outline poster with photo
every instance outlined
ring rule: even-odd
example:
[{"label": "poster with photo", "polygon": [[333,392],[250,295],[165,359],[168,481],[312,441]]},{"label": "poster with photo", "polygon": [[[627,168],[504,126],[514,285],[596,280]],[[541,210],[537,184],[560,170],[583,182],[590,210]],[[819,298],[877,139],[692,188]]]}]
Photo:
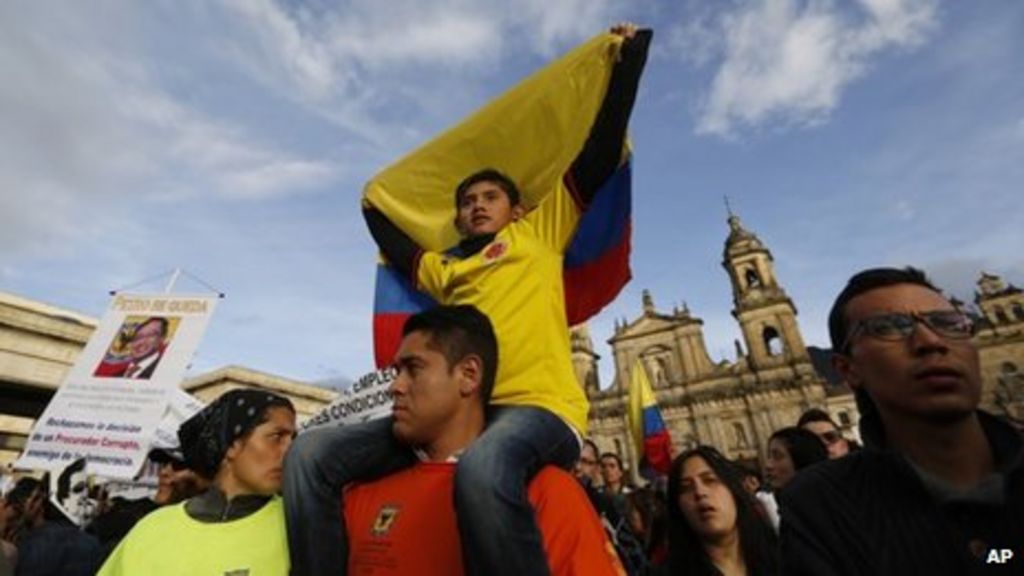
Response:
[{"label": "poster with photo", "polygon": [[55,395],[36,423],[16,467],[26,469],[59,470],[84,457],[88,474],[113,478],[133,478],[143,464],[158,426],[164,417],[174,390],[178,388],[217,303],[216,295],[146,294],[119,294],[114,297],[108,310]]}]

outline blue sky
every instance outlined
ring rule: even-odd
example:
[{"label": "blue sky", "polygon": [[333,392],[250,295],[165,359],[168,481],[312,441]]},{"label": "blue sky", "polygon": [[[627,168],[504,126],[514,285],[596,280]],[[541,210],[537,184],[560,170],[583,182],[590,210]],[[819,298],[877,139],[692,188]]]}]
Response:
[{"label": "blue sky", "polygon": [[226,293],[194,362],[193,374],[232,363],[304,380],[359,376],[371,368],[370,318],[374,250],[357,208],[362,185],[371,175],[556,56],[621,19],[654,27],[656,39],[631,127],[635,150],[634,281],[590,326],[602,359],[602,384],[608,386],[612,365],[606,344],[615,319],[639,315],[641,289],[648,288],[662,311],[684,302],[702,319],[712,359],[730,358],[739,331],[730,314],[732,295],[720,261],[727,229],[723,197],[773,251],[779,278],[798,306],[807,344],[826,345],[825,315],[832,299],[853,271],[876,265],[919,265],[952,292],[968,298],[981,269],[1024,285],[1024,58],[1024,4],[1016,1],[869,0],[626,1],[587,0],[274,2],[270,0],[226,0],[203,2],[4,2],[0,8],[0,289],[97,316],[107,307],[108,292],[181,266]]}]

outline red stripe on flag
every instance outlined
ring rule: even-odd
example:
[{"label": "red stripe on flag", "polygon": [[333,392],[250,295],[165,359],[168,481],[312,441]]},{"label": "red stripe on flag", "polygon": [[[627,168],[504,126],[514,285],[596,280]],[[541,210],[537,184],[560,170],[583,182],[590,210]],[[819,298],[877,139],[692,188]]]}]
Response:
[{"label": "red stripe on flag", "polygon": [[672,460],[670,435],[664,428],[661,432],[644,438],[644,452],[643,459],[646,465],[661,474],[668,474]]},{"label": "red stripe on flag", "polygon": [[631,221],[620,243],[607,251],[599,258],[588,264],[566,269],[563,274],[566,310],[569,325],[572,326],[585,321],[596,314],[613,300],[622,288],[631,278],[629,259],[631,248]]},{"label": "red stripe on flag", "polygon": [[406,320],[413,314],[409,313],[383,313],[374,315],[373,320],[374,348],[376,367],[382,368],[392,363],[397,352],[402,338],[402,330]]}]

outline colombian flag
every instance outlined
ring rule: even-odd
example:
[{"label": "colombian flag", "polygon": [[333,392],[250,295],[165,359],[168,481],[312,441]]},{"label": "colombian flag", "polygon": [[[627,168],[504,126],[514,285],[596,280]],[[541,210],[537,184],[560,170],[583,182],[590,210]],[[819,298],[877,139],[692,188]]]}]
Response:
[{"label": "colombian flag", "polygon": [[661,474],[668,474],[672,458],[670,436],[663,420],[643,365],[638,361],[633,366],[629,391],[629,421],[631,434],[635,449],[640,459],[640,469],[649,468]]},{"label": "colombian flag", "polygon": [[[602,34],[553,62],[444,133],[377,174],[365,187],[364,198],[426,250],[450,251],[460,240],[454,226],[454,189],[465,176],[488,166],[502,171],[519,184],[524,205],[532,208],[558,187],[571,187],[563,178],[583,145],[602,101],[622,38],[612,34]],[[631,176],[629,151],[625,149],[620,167],[601,188],[582,216],[563,260],[567,318],[570,325],[584,322],[611,301],[630,278],[629,260],[631,233]],[[374,318],[375,359],[378,367],[390,363],[399,343],[402,325],[410,315],[436,305],[432,299],[416,290],[395,270],[382,261],[377,267]]]}]

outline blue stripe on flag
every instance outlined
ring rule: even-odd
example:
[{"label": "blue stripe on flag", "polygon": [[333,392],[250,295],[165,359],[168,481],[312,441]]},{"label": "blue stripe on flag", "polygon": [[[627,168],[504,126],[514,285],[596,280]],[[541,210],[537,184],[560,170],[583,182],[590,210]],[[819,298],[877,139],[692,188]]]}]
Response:
[{"label": "blue stripe on flag", "polygon": [[657,406],[651,406],[645,407],[642,414],[644,426],[644,434],[645,438],[666,430],[666,427],[659,410]]},{"label": "blue stripe on flag", "polygon": [[568,268],[584,265],[598,258],[621,243],[631,216],[631,161],[627,160],[615,172],[596,194],[590,206],[582,216],[572,241],[565,255],[564,266]]},{"label": "blue stripe on flag", "polygon": [[434,307],[436,303],[426,294],[412,288],[410,284],[395,268],[379,263],[377,267],[376,290],[374,308],[374,312],[378,314],[414,313]]}]

